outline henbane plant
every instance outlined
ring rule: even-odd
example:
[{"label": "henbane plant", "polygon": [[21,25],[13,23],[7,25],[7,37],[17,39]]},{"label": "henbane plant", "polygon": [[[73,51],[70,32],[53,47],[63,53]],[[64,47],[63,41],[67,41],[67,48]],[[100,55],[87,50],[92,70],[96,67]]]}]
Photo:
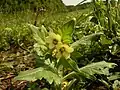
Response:
[{"label": "henbane plant", "polygon": [[[32,31],[33,33],[33,38],[34,38],[36,42],[34,46],[35,46],[35,49],[39,57],[41,63],[40,67],[39,67],[35,69],[22,72],[16,77],[14,78],[18,80],[23,80],[34,81],[38,79],[42,80],[41,79],[43,78],[47,80],[50,84],[54,84],[54,89],[57,90],[70,90],[68,89],[73,88],[75,89],[77,85],[78,88],[75,90],[79,90],[80,88],[79,82],[84,82],[85,79],[91,79],[95,78],[94,74],[100,74],[109,75],[109,70],[110,68],[114,68],[115,64],[114,63],[110,63],[104,62],[106,61],[90,64],[81,68],[79,68],[78,63],[74,60],[71,57],[71,56],[74,51],[75,54],[75,50],[79,47],[80,42],[82,43],[80,40],[76,41],[73,42],[73,39],[72,39],[74,31],[75,28],[74,28],[76,20],[74,19],[64,24],[62,28],[57,32],[51,31],[48,32],[44,26],[43,26],[40,28],[30,24],[28,25]],[[86,41],[86,42],[83,43],[88,43],[87,42],[87,40],[92,41],[92,37],[94,37],[94,35],[89,35],[88,37],[84,37],[84,38]],[[70,69],[70,73],[65,73],[65,69],[66,70]],[[67,82],[66,85],[62,85],[63,82]],[[102,34],[97,34],[100,35]],[[68,81],[69,78],[69,83]],[[76,84],[77,82],[78,84]]]}]

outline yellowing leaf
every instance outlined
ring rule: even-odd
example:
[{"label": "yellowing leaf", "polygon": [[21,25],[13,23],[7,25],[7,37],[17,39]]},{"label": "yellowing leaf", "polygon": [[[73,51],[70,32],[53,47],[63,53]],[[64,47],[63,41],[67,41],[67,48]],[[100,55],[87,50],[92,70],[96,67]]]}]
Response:
[{"label": "yellowing leaf", "polygon": [[60,33],[62,37],[63,42],[68,44],[72,42],[72,36],[74,29],[76,19],[74,19],[70,21],[63,25],[63,26]]}]

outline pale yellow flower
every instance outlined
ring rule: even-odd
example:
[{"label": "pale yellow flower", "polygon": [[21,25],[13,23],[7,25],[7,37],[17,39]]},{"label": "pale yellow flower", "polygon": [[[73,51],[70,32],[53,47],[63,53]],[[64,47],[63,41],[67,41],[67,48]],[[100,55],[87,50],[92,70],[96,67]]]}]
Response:
[{"label": "pale yellow flower", "polygon": [[59,43],[61,42],[61,36],[58,34],[56,34],[52,32],[50,32],[48,37],[46,39],[46,43],[50,44],[49,45],[50,50],[51,49],[55,48],[58,44]]},{"label": "pale yellow flower", "polygon": [[55,48],[52,52],[52,56],[55,56],[57,52],[57,50]]},{"label": "pale yellow flower", "polygon": [[70,52],[71,54],[74,50],[74,49],[66,44],[61,44],[63,43],[60,44],[59,42],[59,46],[58,44],[57,49],[56,58],[59,58],[64,57],[66,59],[70,58]]},{"label": "pale yellow flower", "polygon": [[68,81],[63,81],[62,84],[62,90],[66,90],[67,84],[68,86]]}]

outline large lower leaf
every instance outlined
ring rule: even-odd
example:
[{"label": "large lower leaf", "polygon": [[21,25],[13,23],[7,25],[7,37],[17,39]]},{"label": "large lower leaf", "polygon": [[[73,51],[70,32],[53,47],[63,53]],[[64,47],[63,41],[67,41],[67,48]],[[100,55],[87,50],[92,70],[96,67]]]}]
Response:
[{"label": "large lower leaf", "polygon": [[88,35],[83,37],[79,40],[75,42],[71,45],[73,48],[76,48],[80,46],[81,45],[90,45],[92,41],[96,41],[99,37],[99,36],[103,34],[101,33],[96,33],[94,34]]},{"label": "large lower leaf", "polygon": [[98,75],[102,74],[105,75],[109,75],[109,69],[111,68],[115,68],[113,67],[117,64],[113,63],[109,63],[104,61],[100,61],[102,62],[93,63],[85,66],[79,69],[79,74],[78,72],[74,72],[74,71],[65,76],[64,79],[67,79],[75,77],[78,78],[79,75],[79,78],[83,79],[84,78],[93,79],[95,73],[96,74],[100,74]]},{"label": "large lower leaf", "polygon": [[79,69],[80,73],[85,75],[86,78],[89,78],[95,74],[98,74],[109,75],[109,69],[112,68],[113,68],[117,65],[114,63],[109,63],[104,61],[100,61],[102,62],[93,63],[85,66]]},{"label": "large lower leaf", "polygon": [[53,81],[57,84],[60,84],[61,80],[61,77],[55,72],[53,68],[48,67],[46,68],[41,67],[31,70],[20,72],[20,74],[16,77],[14,78],[17,80],[21,80],[34,81],[38,79],[42,80],[40,79],[45,78],[51,85]]}]

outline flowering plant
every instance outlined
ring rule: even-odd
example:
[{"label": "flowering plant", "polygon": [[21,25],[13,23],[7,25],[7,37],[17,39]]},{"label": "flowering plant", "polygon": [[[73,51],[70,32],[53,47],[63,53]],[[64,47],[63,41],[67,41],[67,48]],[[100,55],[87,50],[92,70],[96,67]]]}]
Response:
[{"label": "flowering plant", "polygon": [[[108,75],[109,71],[109,68],[114,68],[112,67],[116,64],[112,63],[107,63],[103,61],[104,62],[93,63],[89,65],[83,67],[79,67],[78,64],[78,62],[73,59],[76,57],[72,56],[78,53],[76,52],[79,46],[84,44],[88,44],[88,42],[92,41],[94,37],[102,35],[100,34],[102,33],[92,34],[94,35],[89,35],[80,39],[81,40],[73,41],[73,33],[75,28],[75,24],[76,20],[74,19],[70,21],[63,25],[63,27],[55,32],[51,30],[48,32],[44,26],[43,26],[40,28],[34,26],[30,24],[28,25],[32,31],[33,33],[33,38],[34,38],[36,42],[34,45],[34,50],[36,51],[39,58],[39,60],[37,60],[37,63],[39,67],[35,69],[22,72],[14,79],[20,80],[37,81],[35,80],[39,79],[41,80],[42,78],[46,79],[49,83],[54,85],[55,86],[50,88],[53,90],[68,90],[72,89],[79,90],[80,88],[79,82],[80,83],[81,83],[85,81],[85,77],[87,79],[95,79],[94,73],[95,74],[101,74]],[[76,88],[76,82],[78,87]],[[108,69],[103,69],[106,68]]]}]

